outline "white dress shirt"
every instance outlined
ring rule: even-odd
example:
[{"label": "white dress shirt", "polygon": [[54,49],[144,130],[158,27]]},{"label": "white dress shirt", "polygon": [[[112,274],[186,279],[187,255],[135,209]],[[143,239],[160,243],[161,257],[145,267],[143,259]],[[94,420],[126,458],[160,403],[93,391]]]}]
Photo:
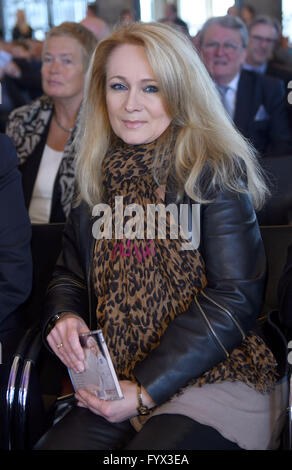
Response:
[{"label": "white dress shirt", "polygon": [[29,209],[29,215],[32,223],[48,223],[50,218],[52,198],[55,181],[63,155],[63,151],[57,151],[46,145],[45,146],[40,165],[34,187]]},{"label": "white dress shirt", "polygon": [[240,76],[239,72],[226,86],[228,86],[228,89],[226,93],[225,98],[227,102],[228,107],[230,110],[230,114],[233,119],[234,115],[236,106],[236,99],[238,84]]}]

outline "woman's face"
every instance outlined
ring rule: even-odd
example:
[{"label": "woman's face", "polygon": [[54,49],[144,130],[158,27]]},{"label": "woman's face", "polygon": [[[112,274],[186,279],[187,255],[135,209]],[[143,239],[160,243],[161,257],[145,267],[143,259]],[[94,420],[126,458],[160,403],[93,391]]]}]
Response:
[{"label": "woman's face", "polygon": [[167,113],[163,102],[158,83],[148,60],[143,46],[128,44],[124,44],[115,48],[109,57],[106,69],[106,101],[108,114],[111,126],[115,134],[128,144],[142,144],[151,142],[158,138],[167,128],[172,120]]},{"label": "woman's face", "polygon": [[71,98],[80,96],[81,101],[84,89],[85,75],[83,63],[82,48],[76,39],[64,36],[56,36],[48,39],[44,48],[42,68],[42,79],[43,91],[49,96],[53,98]]}]

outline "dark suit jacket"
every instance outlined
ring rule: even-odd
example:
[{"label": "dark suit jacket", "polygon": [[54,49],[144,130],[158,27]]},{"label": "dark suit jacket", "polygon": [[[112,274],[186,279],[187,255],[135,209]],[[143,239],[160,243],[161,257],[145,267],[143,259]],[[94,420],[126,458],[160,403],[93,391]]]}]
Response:
[{"label": "dark suit jacket", "polygon": [[286,105],[288,116],[291,132],[292,130],[292,105],[288,101],[288,95],[291,91],[291,86],[289,89],[288,86],[289,82],[292,81],[292,68],[290,67],[285,66],[272,61],[271,60],[268,64],[265,74],[272,77],[280,79],[284,82],[285,86],[286,100]]},{"label": "dark suit jacket", "polygon": [[241,133],[250,140],[262,156],[268,155],[272,156],[292,154],[292,136],[287,113],[285,97],[285,90],[283,82],[277,79],[242,69],[238,85],[234,122]]},{"label": "dark suit jacket", "polygon": [[0,161],[0,333],[5,330],[11,328],[10,316],[21,306],[30,294],[32,279],[32,262],[30,245],[31,235],[31,226],[24,202],[21,180],[21,175],[17,167],[18,161],[15,149],[10,139],[5,134],[0,134],[0,149],[1,154]]},{"label": "dark suit jacket", "polygon": [[277,78],[283,81],[285,85],[286,86],[292,78],[292,68],[283,66],[274,62],[270,61],[267,65],[266,72],[265,70],[265,75],[271,76],[275,78]]}]

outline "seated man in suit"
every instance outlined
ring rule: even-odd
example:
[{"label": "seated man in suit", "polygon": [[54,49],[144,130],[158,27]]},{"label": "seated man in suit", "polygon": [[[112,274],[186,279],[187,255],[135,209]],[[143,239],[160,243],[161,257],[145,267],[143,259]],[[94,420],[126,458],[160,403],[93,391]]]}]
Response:
[{"label": "seated man in suit", "polygon": [[273,59],[275,49],[280,40],[281,32],[281,26],[278,21],[267,16],[262,15],[255,18],[248,28],[249,37],[246,52],[246,60],[242,67],[245,69],[279,78],[285,82],[285,86],[292,78],[292,69],[283,65],[281,65]]},{"label": "seated man in suit", "polygon": [[292,106],[288,101],[288,97],[289,89],[288,85],[291,80],[292,82],[292,67],[280,63],[274,59],[274,55],[276,48],[280,41],[281,33],[281,24],[275,19],[263,15],[255,18],[248,28],[249,36],[246,60],[243,66],[244,69],[253,71],[280,79],[284,82],[286,91],[286,105],[289,117],[290,127],[292,130]]},{"label": "seated man in suit", "polygon": [[224,106],[240,132],[251,141],[261,156],[274,155],[292,154],[292,138],[285,101],[285,91],[283,81],[246,70],[242,68],[246,58],[246,49],[248,41],[248,31],[243,22],[238,17],[228,16],[211,18],[203,25],[200,36],[200,48],[202,60],[214,81],[222,98]]},{"label": "seated man in suit", "polygon": [[32,263],[30,243],[31,237],[31,227],[29,218],[25,207],[21,181],[21,175],[17,167],[18,161],[15,149],[10,139],[5,134],[0,134],[0,146],[1,150],[0,161],[0,344],[1,350],[0,363],[0,450],[6,449],[7,430],[5,426],[5,394],[11,362],[11,358],[25,328],[22,306],[30,294],[32,281]]}]

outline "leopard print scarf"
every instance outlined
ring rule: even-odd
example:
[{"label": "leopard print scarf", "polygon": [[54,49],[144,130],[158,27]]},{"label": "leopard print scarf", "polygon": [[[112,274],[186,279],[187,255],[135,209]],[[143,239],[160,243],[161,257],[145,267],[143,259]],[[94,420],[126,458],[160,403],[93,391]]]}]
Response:
[{"label": "leopard print scarf", "polygon": [[[108,347],[120,379],[134,380],[133,369],[136,363],[143,360],[159,343],[164,331],[174,318],[188,308],[191,301],[206,285],[204,263],[198,250],[181,250],[183,240],[179,237],[173,240],[169,235],[171,220],[169,215],[165,218],[166,225],[166,238],[161,238],[159,232],[151,239],[125,236],[121,239],[115,239],[114,224],[111,238],[102,238],[96,241],[93,265],[95,294],[97,298],[97,318],[107,340]],[[104,159],[103,166],[104,183],[106,190],[106,203],[111,207],[113,222],[132,203],[144,209],[140,218],[134,217],[136,222],[135,228],[140,225],[144,230],[149,229],[149,217],[146,221],[147,205],[163,203],[152,175],[154,144],[130,146],[120,142],[118,146],[111,150]],[[262,391],[275,382],[275,360],[260,338],[252,334],[223,362],[216,366],[194,382],[198,385],[226,380],[244,380]],[[130,218],[124,218],[124,227],[128,224],[134,228]],[[122,203],[121,207],[116,205],[116,196]]]}]

